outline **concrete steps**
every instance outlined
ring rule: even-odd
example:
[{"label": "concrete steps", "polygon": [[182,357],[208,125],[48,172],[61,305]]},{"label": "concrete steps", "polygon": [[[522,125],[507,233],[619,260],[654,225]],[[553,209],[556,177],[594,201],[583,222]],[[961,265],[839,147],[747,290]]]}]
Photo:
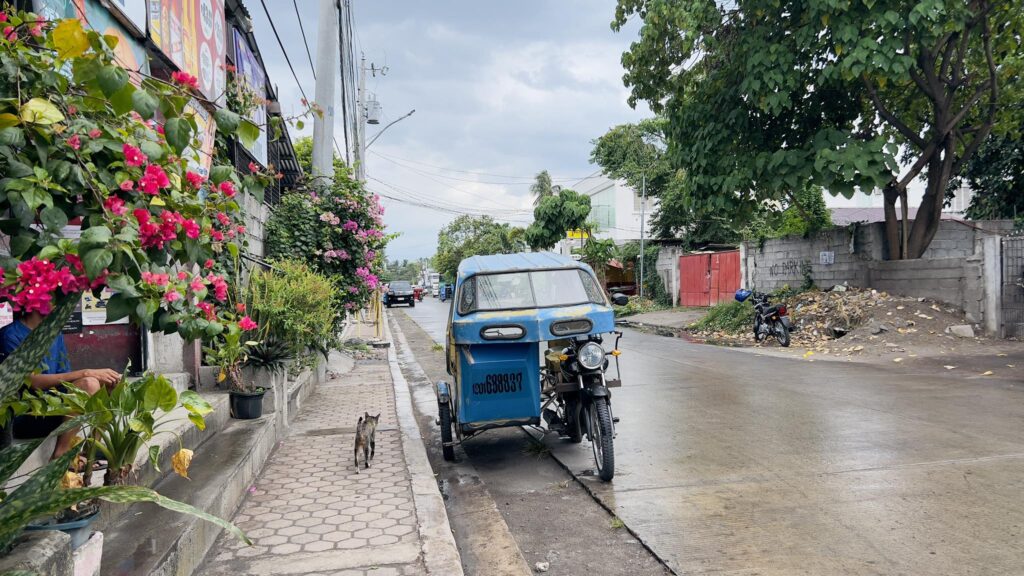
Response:
[{"label": "concrete steps", "polygon": [[[276,444],[278,433],[275,416],[269,415],[257,420],[230,420],[222,430],[203,444],[194,461],[188,480],[172,474],[162,479],[153,487],[163,495],[186,503],[223,518],[230,518],[237,509]],[[192,574],[219,536],[221,529],[215,525],[192,516],[170,511],[151,504],[145,503],[130,506],[119,522],[105,531],[105,544],[103,554],[103,573],[121,576]]]}]

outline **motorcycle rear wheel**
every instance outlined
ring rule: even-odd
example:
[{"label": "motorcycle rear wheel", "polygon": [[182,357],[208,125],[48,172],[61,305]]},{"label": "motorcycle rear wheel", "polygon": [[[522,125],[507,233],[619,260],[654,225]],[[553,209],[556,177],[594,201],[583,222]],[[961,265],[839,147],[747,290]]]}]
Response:
[{"label": "motorcycle rear wheel", "polygon": [[789,331],[785,324],[782,321],[774,322],[774,331],[776,338],[781,346],[786,347],[790,346],[790,336]]},{"label": "motorcycle rear wheel", "polygon": [[756,342],[761,342],[765,340],[766,334],[762,330],[762,323],[759,318],[755,318],[753,333]]}]

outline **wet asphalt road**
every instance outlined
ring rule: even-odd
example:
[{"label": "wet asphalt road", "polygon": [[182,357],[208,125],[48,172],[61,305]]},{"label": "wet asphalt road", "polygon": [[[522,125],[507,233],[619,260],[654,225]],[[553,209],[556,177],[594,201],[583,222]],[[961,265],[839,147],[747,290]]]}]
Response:
[{"label": "wet asphalt road", "polygon": [[[602,483],[588,475],[593,465],[588,441],[574,446],[547,436],[553,454],[672,568],[679,574],[1024,574],[1024,385],[1019,382],[968,380],[925,374],[901,373],[887,367],[851,363],[807,362],[703,345],[627,330],[622,343],[623,388],[614,391],[613,407],[620,420],[615,446],[617,470],[613,483]],[[430,300],[408,313],[436,339],[443,342],[447,307]]]}]

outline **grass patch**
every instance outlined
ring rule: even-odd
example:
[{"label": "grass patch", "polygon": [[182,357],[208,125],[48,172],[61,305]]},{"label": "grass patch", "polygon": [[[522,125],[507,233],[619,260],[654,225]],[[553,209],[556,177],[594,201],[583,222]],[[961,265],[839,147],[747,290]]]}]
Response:
[{"label": "grass patch", "polygon": [[621,529],[625,527],[625,525],[623,521],[617,517],[613,517],[610,523],[611,529]]},{"label": "grass patch", "polygon": [[621,317],[667,309],[667,306],[646,298],[641,299],[637,295],[629,298],[628,304],[624,306],[618,306],[614,307],[616,317]]},{"label": "grass patch", "polygon": [[754,306],[748,302],[743,303],[735,301],[717,304],[709,308],[708,313],[700,320],[689,327],[699,330],[721,331],[730,333],[739,332],[749,329],[753,325],[754,313]]},{"label": "grass patch", "polygon": [[431,348],[431,350],[435,352],[439,352],[444,351],[444,347],[440,344],[434,343]]},{"label": "grass patch", "polygon": [[531,455],[540,458],[550,454],[550,449],[546,445],[539,442],[530,442],[523,450],[525,454]]}]

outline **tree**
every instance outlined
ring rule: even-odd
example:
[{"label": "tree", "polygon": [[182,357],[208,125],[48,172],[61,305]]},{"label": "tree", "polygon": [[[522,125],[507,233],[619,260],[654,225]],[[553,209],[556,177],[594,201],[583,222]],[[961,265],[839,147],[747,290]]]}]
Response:
[{"label": "tree", "polygon": [[[296,159],[303,172],[307,179],[312,178],[313,174],[312,161],[313,139],[309,136],[304,136],[295,139],[293,145]],[[333,157],[334,174],[349,174],[350,170],[343,160],[334,153]]]},{"label": "tree", "polygon": [[530,187],[531,194],[534,196],[536,202],[538,202],[544,198],[555,195],[550,175],[547,170],[543,170],[535,176],[535,182]]},{"label": "tree", "polygon": [[394,260],[388,263],[387,269],[382,273],[382,278],[385,282],[389,282],[399,280],[415,283],[419,282],[422,270],[422,264],[420,261],[398,260]]},{"label": "tree", "polygon": [[569,189],[564,189],[556,196],[549,196],[542,199],[534,211],[534,222],[526,229],[525,240],[533,250],[542,250],[551,249],[560,240],[564,238],[568,230],[584,229],[591,210],[591,200],[589,196],[581,194]]},{"label": "tree", "polygon": [[[937,230],[946,185],[976,151],[997,123],[1010,121],[1001,104],[1010,99],[1019,70],[1021,11],[1012,3],[989,0],[955,0],[835,2],[830,0],[741,0],[720,6],[716,1],[619,0],[613,27],[619,29],[635,13],[644,19],[640,37],[623,56],[631,105],[642,99],[668,118],[669,152],[674,165],[687,171],[687,203],[739,218],[748,217],[765,203],[794,198],[795,192],[816,185],[846,195],[883,188],[890,258],[920,258]],[[914,224],[900,238],[895,203],[900,198],[906,218],[906,186],[920,175],[927,178],[927,188]],[[902,149],[910,166],[901,169],[896,157]]]},{"label": "tree", "polygon": [[973,197],[966,213],[967,217],[973,219],[1019,219],[1024,217],[1024,140],[1009,136],[992,136],[966,165],[962,177],[951,182],[947,195],[951,196],[960,185],[965,184],[973,191]]},{"label": "tree", "polygon": [[521,228],[514,227],[506,223],[499,223],[486,216],[461,215],[438,232],[438,245],[434,261],[434,267],[444,278],[453,279],[462,260],[474,255],[503,254],[522,252],[526,247]]}]

